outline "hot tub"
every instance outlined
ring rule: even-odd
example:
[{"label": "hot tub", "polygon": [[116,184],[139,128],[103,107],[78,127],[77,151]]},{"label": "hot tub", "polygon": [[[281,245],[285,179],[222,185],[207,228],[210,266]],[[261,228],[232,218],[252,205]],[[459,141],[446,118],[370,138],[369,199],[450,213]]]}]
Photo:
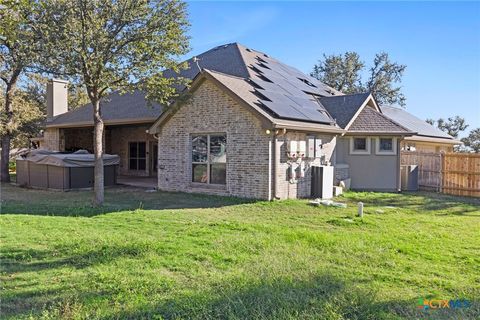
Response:
[{"label": "hot tub", "polygon": [[[72,153],[67,153],[55,152],[44,150],[33,150],[28,153],[16,158],[17,185],[25,187],[60,190],[84,189],[93,187],[94,177],[94,155],[82,150]],[[104,185],[107,186],[115,185],[120,157],[116,155],[105,154],[103,157],[104,165]]]}]

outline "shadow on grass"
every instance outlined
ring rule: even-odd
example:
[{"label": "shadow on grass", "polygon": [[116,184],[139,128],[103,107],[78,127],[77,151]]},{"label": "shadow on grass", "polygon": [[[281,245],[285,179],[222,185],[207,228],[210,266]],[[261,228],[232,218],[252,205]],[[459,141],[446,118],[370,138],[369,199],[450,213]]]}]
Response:
[{"label": "shadow on grass", "polygon": [[[80,254],[70,254],[68,257],[54,258],[59,255],[63,255],[63,251],[72,252],[72,248],[68,247],[57,251],[52,251],[29,249],[2,250],[0,257],[0,271],[11,274],[15,274],[23,272],[39,272],[43,270],[51,270],[66,267],[80,269],[100,264],[108,263],[116,259],[123,257],[140,257],[150,249],[139,245],[133,244],[124,246],[105,246],[97,249],[79,253]],[[168,248],[164,248],[163,252],[155,251],[159,254],[174,254]]]},{"label": "shadow on grass", "polygon": [[16,214],[62,216],[80,216],[87,217],[121,211],[132,211],[138,209],[152,210],[175,209],[210,208],[221,207],[255,202],[255,200],[232,197],[212,196],[174,192],[165,192],[159,191],[149,192],[141,188],[119,186],[105,189],[105,201],[103,207],[93,207],[91,203],[93,196],[93,191],[74,191],[66,192],[26,189],[7,184],[2,184],[2,201],[1,214]]},{"label": "shadow on grass", "polygon": [[428,213],[428,211],[450,211],[437,214],[440,215],[454,215],[480,217],[480,199],[476,198],[460,197],[429,192],[388,193],[360,192],[348,192],[344,196],[353,202],[362,202],[367,205],[376,206],[390,206],[405,209],[415,210],[418,213]]},{"label": "shadow on grass", "polygon": [[[178,288],[168,294],[169,298],[148,297],[151,303],[122,307],[124,301],[117,301],[117,297],[121,295],[128,299],[128,289],[113,291],[72,292],[71,289],[61,288],[50,290],[31,291],[10,296],[3,300],[3,315],[5,319],[31,314],[34,318],[41,319],[43,315],[48,315],[48,319],[93,318],[98,319],[269,319],[362,319],[476,319],[480,311],[478,304],[474,304],[468,309],[434,310],[425,311],[418,309],[416,300],[392,300],[382,301],[377,298],[375,291],[360,288],[352,283],[347,283],[325,272],[306,279],[281,279],[263,280],[254,283],[232,280],[202,290]],[[124,305],[131,305],[128,300]],[[106,308],[98,308],[101,304]],[[137,291],[135,295],[143,294]]]},{"label": "shadow on grass", "polygon": [[[204,285],[200,288],[164,287],[160,288],[144,287],[139,291],[135,288],[135,297],[144,296],[138,301],[152,301],[148,304],[140,303],[132,303],[129,299],[132,288],[124,285],[116,286],[111,283],[90,282],[85,279],[86,273],[74,276],[72,272],[69,281],[40,283],[34,281],[17,285],[8,283],[9,277],[20,277],[24,274],[33,272],[40,274],[60,268],[81,269],[111,262],[122,257],[140,258],[147,248],[136,245],[121,247],[109,246],[56,259],[55,256],[62,256],[63,252],[72,250],[44,251],[35,249],[2,251],[1,270],[3,285],[1,319],[7,319],[31,315],[36,319],[46,318],[51,319],[91,318],[102,319],[303,319],[453,319],[477,319],[480,312],[480,307],[478,303],[465,310],[432,310],[425,312],[417,309],[417,300],[380,300],[373,289],[364,289],[370,285],[364,281],[358,282],[346,281],[327,272],[316,274],[310,277],[268,278],[272,276],[267,274],[265,279],[254,276],[242,275],[238,278],[232,278],[221,283]],[[166,248],[166,252],[159,252],[162,257],[179,254]],[[138,270],[133,270],[127,281],[143,268],[139,263]],[[155,291],[160,294],[151,296]]]}]

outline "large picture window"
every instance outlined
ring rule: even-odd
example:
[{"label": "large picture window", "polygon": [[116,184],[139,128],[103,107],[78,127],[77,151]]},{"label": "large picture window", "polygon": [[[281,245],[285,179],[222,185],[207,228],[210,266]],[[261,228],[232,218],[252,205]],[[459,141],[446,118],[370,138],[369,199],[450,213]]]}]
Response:
[{"label": "large picture window", "polygon": [[192,182],[211,184],[226,185],[226,134],[206,134],[204,135],[196,135],[192,136]]},{"label": "large picture window", "polygon": [[146,170],[146,142],[129,142],[129,170]]}]

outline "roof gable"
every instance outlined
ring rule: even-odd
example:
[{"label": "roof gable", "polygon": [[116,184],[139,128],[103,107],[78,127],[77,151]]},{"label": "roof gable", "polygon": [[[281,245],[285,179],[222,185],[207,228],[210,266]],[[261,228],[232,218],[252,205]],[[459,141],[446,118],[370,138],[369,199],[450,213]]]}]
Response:
[{"label": "roof gable", "polygon": [[321,103],[330,114],[331,116],[341,128],[346,128],[347,126],[357,113],[364,104],[370,95],[369,93],[361,93],[359,94],[343,95],[339,96],[321,97],[319,99]]},{"label": "roof gable", "polygon": [[348,129],[348,132],[357,133],[400,133],[411,134],[412,132],[405,128],[379,112],[370,107],[364,107],[357,116],[352,123]]}]

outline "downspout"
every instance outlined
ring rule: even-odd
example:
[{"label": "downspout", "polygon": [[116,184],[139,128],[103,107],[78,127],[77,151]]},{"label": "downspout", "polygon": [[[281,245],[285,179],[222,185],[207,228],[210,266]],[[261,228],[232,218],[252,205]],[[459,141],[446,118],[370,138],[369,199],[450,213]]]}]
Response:
[{"label": "downspout", "polygon": [[397,192],[401,192],[401,147],[400,149],[401,141],[405,138],[402,136],[398,139],[397,140],[397,170],[396,174],[397,182]]},{"label": "downspout", "polygon": [[156,158],[157,164],[157,188],[155,189],[159,190],[160,188],[160,174],[159,176],[160,170],[159,160],[160,152],[159,148],[160,146],[160,136],[158,132],[157,132],[153,134],[154,137],[157,141],[157,160]]},{"label": "downspout", "polygon": [[285,128],[281,129],[274,130],[273,137],[274,141],[273,142],[273,146],[274,150],[273,155],[273,172],[272,174],[274,191],[274,195],[273,199],[280,199],[279,195],[278,194],[278,181],[277,174],[279,171],[279,163],[281,158],[280,149],[278,146],[278,137],[281,136],[285,135],[287,130]]},{"label": "downspout", "polygon": [[277,181],[277,174],[278,170],[277,159],[279,159],[279,152],[277,155],[277,130],[273,130],[273,148],[272,159],[273,163],[272,170],[273,192],[273,196],[271,200],[273,200],[278,199],[277,190],[278,190]]}]

